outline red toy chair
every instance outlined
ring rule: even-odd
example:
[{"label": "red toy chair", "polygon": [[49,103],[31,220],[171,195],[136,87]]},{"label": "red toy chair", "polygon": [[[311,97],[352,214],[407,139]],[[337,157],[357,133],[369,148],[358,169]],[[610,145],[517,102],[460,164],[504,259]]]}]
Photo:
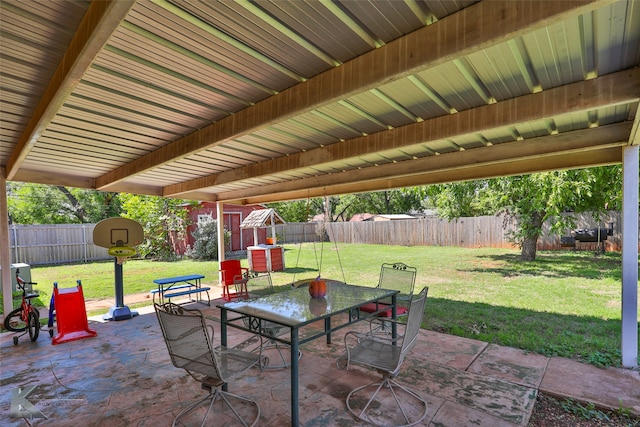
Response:
[{"label": "red toy chair", "polygon": [[[240,260],[226,260],[221,262],[220,261],[221,284],[223,288],[222,298],[229,301],[240,296],[235,290],[236,288],[234,280],[247,275],[248,273],[248,268],[241,267]],[[233,288],[233,293],[229,290]],[[245,294],[244,297],[248,297]]]}]

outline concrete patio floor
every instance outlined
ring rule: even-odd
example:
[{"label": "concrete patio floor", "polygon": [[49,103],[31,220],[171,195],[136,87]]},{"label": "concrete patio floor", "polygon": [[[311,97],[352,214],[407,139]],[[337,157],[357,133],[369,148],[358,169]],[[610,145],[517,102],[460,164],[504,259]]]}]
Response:
[{"label": "concrete patio floor", "polygon": [[[0,334],[0,407],[3,426],[23,426],[29,424],[25,419],[10,415],[10,409],[20,400],[18,389],[26,401],[34,405],[28,412],[43,414],[28,421],[34,426],[169,426],[182,408],[204,395],[204,391],[183,371],[172,366],[153,309],[149,307],[138,310],[140,315],[126,321],[102,322],[100,317],[90,319],[90,327],[98,333],[96,337],[52,345],[46,328],[33,344],[26,336],[14,347],[11,333]],[[418,392],[428,403],[428,413],[421,426],[527,426],[538,392],[570,398],[611,409],[626,408],[640,415],[640,371],[624,369],[601,369],[563,358],[548,357],[468,339],[423,330],[410,358],[404,364],[398,380]],[[300,363],[300,419],[303,426],[358,426],[367,424],[355,420],[346,408],[345,399],[350,390],[378,378],[377,373],[356,367],[348,371],[337,369],[335,359],[344,353],[342,337],[349,327],[333,335],[333,343],[329,347],[322,338],[303,345]],[[230,385],[230,391],[257,399],[262,413],[257,425],[279,427],[290,424],[290,371],[286,369],[260,371],[254,367],[239,381]],[[215,407],[207,426],[237,425],[224,415],[230,411]],[[218,317],[217,301],[212,301],[211,308],[201,304],[190,304],[188,308],[199,308],[209,316]],[[232,345],[248,337],[231,329],[229,340]],[[219,343],[219,324],[214,339]]]}]

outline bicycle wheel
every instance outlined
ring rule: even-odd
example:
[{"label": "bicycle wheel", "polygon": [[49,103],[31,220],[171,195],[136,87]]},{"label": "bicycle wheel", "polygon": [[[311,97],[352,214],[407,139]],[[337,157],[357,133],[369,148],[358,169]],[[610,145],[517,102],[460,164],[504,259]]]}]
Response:
[{"label": "bicycle wheel", "polygon": [[16,332],[21,332],[27,329],[27,323],[22,320],[22,308],[20,307],[10,312],[8,316],[4,320],[4,328],[9,331]]},{"label": "bicycle wheel", "polygon": [[34,310],[30,310],[28,317],[28,326],[27,324],[29,334],[31,341],[35,341],[38,339],[40,328],[39,318],[39,314]]}]

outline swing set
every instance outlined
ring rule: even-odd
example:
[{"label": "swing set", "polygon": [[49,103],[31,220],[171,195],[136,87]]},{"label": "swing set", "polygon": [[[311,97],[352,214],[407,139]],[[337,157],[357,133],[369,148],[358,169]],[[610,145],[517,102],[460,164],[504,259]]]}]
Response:
[{"label": "swing set", "polygon": [[[307,286],[309,283],[322,275],[322,267],[324,251],[325,236],[329,236],[327,225],[327,214],[325,214],[321,223],[317,226],[315,235],[319,237],[319,256],[316,239],[312,242],[313,248],[313,252],[316,263],[317,271],[317,277],[300,279],[296,280],[297,270],[299,265],[302,248],[304,242],[300,242],[296,259],[294,274],[292,282],[292,287],[296,288],[302,286]],[[333,239],[335,251],[337,256],[338,262],[342,276],[342,282],[347,284],[336,239]],[[310,200],[308,196],[307,200],[306,211],[307,218],[309,217],[310,211]]]}]

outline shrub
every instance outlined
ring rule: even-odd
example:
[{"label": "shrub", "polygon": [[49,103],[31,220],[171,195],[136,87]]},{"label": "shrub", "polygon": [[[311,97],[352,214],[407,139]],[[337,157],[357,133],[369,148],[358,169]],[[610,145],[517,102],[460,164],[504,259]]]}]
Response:
[{"label": "shrub", "polygon": [[[200,223],[197,228],[192,234],[194,238],[194,243],[193,247],[187,249],[187,256],[194,259],[209,260],[218,260],[218,238],[217,234],[218,230],[217,220],[213,220],[201,223]],[[231,235],[225,229],[225,247],[228,242]]]}]

